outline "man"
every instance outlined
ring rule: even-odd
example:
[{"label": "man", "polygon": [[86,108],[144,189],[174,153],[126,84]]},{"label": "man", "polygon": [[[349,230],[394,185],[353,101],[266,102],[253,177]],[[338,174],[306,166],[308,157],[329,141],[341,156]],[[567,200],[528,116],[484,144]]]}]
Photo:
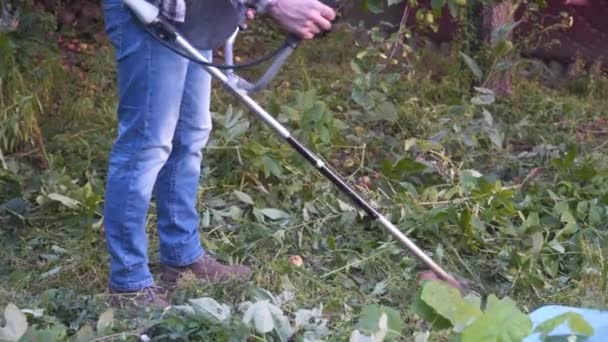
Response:
[{"label": "man", "polygon": [[[191,271],[200,279],[216,282],[234,279],[247,280],[252,272],[243,265],[227,266],[216,261],[202,248],[198,231],[199,220],[196,203],[203,149],[208,140],[212,125],[210,114],[211,77],[201,66],[181,56],[164,46],[142,28],[121,0],[103,0],[106,32],[114,47],[117,64],[119,98],[118,113],[118,135],[110,153],[104,213],[104,226],[110,258],[110,293],[131,294],[141,302],[166,307],[169,303],[155,283],[148,265],[146,225],[146,216],[153,193],[157,206],[157,225],[160,244],[161,279],[173,283],[184,271]],[[286,30],[305,39],[312,39],[316,34],[329,29],[335,16],[334,10],[316,0],[240,0],[255,8],[257,13],[267,14]],[[168,18],[177,22],[183,21],[187,10],[185,0],[148,0],[160,8]],[[211,61],[212,51],[201,51]]]}]

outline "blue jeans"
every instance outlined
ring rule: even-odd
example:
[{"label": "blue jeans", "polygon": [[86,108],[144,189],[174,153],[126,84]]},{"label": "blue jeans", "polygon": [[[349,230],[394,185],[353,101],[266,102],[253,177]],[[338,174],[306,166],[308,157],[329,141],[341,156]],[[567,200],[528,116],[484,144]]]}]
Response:
[{"label": "blue jeans", "polygon": [[[148,265],[146,219],[153,194],[156,202],[157,226],[160,243],[160,263],[172,266],[183,266],[192,263],[204,254],[198,231],[199,219],[196,203],[202,159],[202,149],[207,143],[212,126],[210,111],[211,76],[200,66],[178,55],[164,46],[140,27],[136,19],[121,0],[103,0],[106,32],[115,49],[117,68],[119,97],[118,112],[118,134],[110,152],[104,213],[105,232],[110,258],[110,288],[119,291],[134,291],[154,284]],[[211,51],[200,52],[211,60]]]}]

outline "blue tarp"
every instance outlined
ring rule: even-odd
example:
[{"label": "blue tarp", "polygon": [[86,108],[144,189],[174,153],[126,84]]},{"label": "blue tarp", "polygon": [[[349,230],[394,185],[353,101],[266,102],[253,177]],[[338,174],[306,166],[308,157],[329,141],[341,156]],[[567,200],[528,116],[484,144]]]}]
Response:
[{"label": "blue tarp", "polygon": [[[604,342],[608,341],[608,311],[597,310],[555,305],[546,305],[528,314],[533,323],[533,330],[540,324],[559,315],[569,312],[573,312],[582,316],[594,329],[594,335],[588,338],[576,340],[578,341],[597,342]],[[567,323],[564,322],[553,330],[548,336],[550,337],[567,336],[574,334],[568,327]],[[526,337],[523,342],[543,342],[538,333]]]}]

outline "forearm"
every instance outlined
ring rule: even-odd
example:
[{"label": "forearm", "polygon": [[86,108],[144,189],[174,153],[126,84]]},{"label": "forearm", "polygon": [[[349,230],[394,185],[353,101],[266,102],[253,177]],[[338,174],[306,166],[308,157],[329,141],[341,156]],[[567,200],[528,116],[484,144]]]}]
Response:
[{"label": "forearm", "polygon": [[311,39],[323,31],[327,31],[331,29],[331,23],[335,18],[335,10],[321,0],[233,0],[238,2],[243,6],[255,9],[257,13],[268,13],[278,24],[289,32],[295,34],[303,39]]}]

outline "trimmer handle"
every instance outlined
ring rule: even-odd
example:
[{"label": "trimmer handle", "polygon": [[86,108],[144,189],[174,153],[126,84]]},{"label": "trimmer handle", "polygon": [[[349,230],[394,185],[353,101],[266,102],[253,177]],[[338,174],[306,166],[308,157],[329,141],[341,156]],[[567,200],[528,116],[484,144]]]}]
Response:
[{"label": "trimmer handle", "polygon": [[[302,39],[298,36],[292,33],[290,33],[287,38],[287,43],[288,41],[290,45],[293,44],[295,48],[296,45],[297,46]],[[330,7],[334,9],[336,9],[338,5],[337,0],[318,0],[321,2]],[[323,31],[315,36],[315,38],[321,38],[326,36],[329,31]]]},{"label": "trimmer handle", "polygon": [[[251,93],[259,91],[266,87],[271,80],[276,76],[289,56],[297,47],[302,40],[298,35],[291,33],[287,36],[284,46],[277,54],[274,58],[272,63],[260,79],[253,83],[251,83],[244,79],[239,79],[237,86]],[[232,50],[236,32],[235,34],[227,43],[225,47],[226,64],[233,64],[232,58],[233,54]],[[337,8],[337,0],[319,0],[323,3],[333,8]],[[316,35],[315,38],[320,38],[325,36],[328,32],[327,30]]]},{"label": "trimmer handle", "polygon": [[[226,75],[230,84],[239,89],[250,93],[258,91],[265,87],[276,75],[288,57],[302,40],[297,36],[292,34],[288,35],[285,44],[274,52],[256,61],[238,65],[233,64],[233,46],[240,29],[238,24],[232,34],[224,43],[226,65],[221,65],[199,60],[197,55],[200,47],[195,48],[184,36],[161,12],[153,3],[147,0],[122,0],[125,4],[141,22],[145,30],[164,45],[180,55],[191,59],[195,58],[197,62],[204,66],[214,67],[227,70]],[[258,81],[251,83],[235,74],[234,69],[249,67],[270,59],[274,59],[269,67]],[[335,8],[337,4],[336,0],[318,0]],[[316,36],[320,37],[328,32],[324,32]]]}]

